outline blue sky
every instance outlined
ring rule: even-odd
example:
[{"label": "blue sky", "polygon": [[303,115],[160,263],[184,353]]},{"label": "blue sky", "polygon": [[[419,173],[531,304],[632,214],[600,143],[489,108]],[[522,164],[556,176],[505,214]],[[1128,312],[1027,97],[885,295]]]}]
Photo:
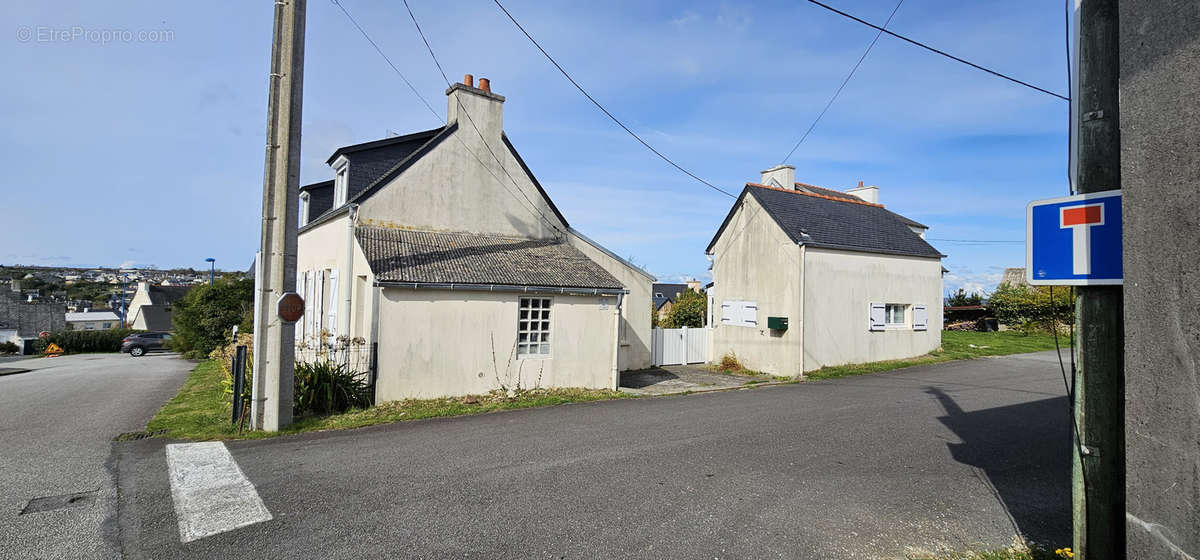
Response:
[{"label": "blue sky", "polygon": [[[0,9],[7,36],[0,39],[0,60],[9,79],[0,92],[0,161],[5,169],[0,264],[203,266],[210,255],[228,269],[247,267],[258,244],[272,13],[271,2],[221,1],[186,3],[123,0],[7,4]],[[543,2],[508,0],[507,8],[592,94],[652,144],[697,174],[733,193],[785,156],[874,36],[874,31],[801,0],[770,2]],[[933,239],[1022,240],[1027,201],[1066,194],[1067,102],[1009,83],[884,35],[822,122],[791,159],[800,181],[838,189],[874,183],[888,208],[930,225]],[[452,80],[468,72],[492,79],[493,90],[506,96],[505,131],[573,226],[667,281],[685,276],[708,277],[704,248],[733,202],[667,166],[604,117],[557,72],[488,0],[409,1]],[[338,146],[436,127],[445,113],[444,85],[400,3],[380,0],[341,0],[442,117],[432,116],[331,2],[310,0],[306,48],[302,182],[329,179],[325,158]],[[907,0],[888,28],[1045,88],[1066,93],[1062,3],[1043,0]],[[1023,245],[933,242],[947,256],[946,288],[992,289],[1004,267],[1023,265]],[[890,0],[828,0],[841,9],[881,24],[896,3]]]}]

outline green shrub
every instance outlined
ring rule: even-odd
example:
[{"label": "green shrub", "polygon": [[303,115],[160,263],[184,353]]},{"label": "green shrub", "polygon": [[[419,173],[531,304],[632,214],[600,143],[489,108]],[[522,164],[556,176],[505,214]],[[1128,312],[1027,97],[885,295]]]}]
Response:
[{"label": "green shrub", "polygon": [[352,370],[344,364],[337,364],[327,361],[318,362],[299,362],[295,366],[294,404],[293,413],[297,416],[309,414],[323,414],[343,412],[352,408],[365,408],[371,406],[371,393],[369,385],[363,381],[361,374]]},{"label": "green shrub", "polygon": [[1055,320],[1060,324],[1069,324],[1073,322],[1074,302],[1069,289],[1064,287],[1054,291],[1052,298],[1050,286],[1039,286],[1035,288],[1002,284],[991,296],[988,302],[988,307],[1002,324],[1020,328],[1024,331],[1037,330],[1050,330]]},{"label": "green shrub", "polygon": [[14,354],[20,351],[20,347],[14,343],[10,341],[6,341],[0,344],[0,354],[9,355]]},{"label": "green shrub", "polygon": [[707,296],[689,289],[679,293],[662,325],[665,328],[679,328],[683,327],[696,328],[703,327],[707,310]]},{"label": "green shrub", "polygon": [[136,333],[147,332],[142,330],[124,329],[103,329],[105,330],[61,331],[53,333],[47,338],[38,340],[34,347],[42,353],[50,342],[56,344],[68,353],[105,352],[119,352],[124,338]]},{"label": "green shrub", "polygon": [[239,332],[248,333],[253,329],[254,284],[253,280],[226,277],[218,279],[214,284],[196,286],[181,300],[174,305],[173,320],[176,335],[172,340],[171,349],[182,353],[188,358],[203,358],[224,343],[233,326],[239,326]]}]

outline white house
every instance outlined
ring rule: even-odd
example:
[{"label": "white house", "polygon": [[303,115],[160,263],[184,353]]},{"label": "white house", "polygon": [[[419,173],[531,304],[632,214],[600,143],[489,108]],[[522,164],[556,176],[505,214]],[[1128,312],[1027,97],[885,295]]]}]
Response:
[{"label": "white house", "polygon": [[154,285],[146,281],[137,282],[137,288],[134,296],[130,300],[126,314],[126,325],[134,329],[154,331],[173,331],[173,306],[187,294],[195,286],[176,286]]},{"label": "white house", "polygon": [[707,248],[714,281],[710,293],[711,354],[714,360],[732,353],[745,367],[778,375],[795,376],[827,366],[904,358],[925,354],[940,347],[942,322],[942,254],[924,240],[926,226],[890,211],[878,202],[878,187],[864,186],[842,192],[795,182],[793,166],[783,165],[762,172],[762,183],[748,183]]},{"label": "white house", "polygon": [[120,319],[118,315],[111,311],[87,311],[87,312],[65,313],[66,330],[100,330],[120,327]]},{"label": "white house", "polygon": [[501,127],[504,98],[492,92],[486,78],[476,88],[469,76],[448,89],[448,123],[436,129],[339,148],[329,157],[335,179],[301,187],[301,225],[298,236],[298,292],[306,298],[306,315],[297,325],[297,340],[306,346],[343,345],[377,347],[374,363],[377,401],[484,393],[503,386],[579,387],[616,389],[619,370],[649,367],[651,276],[573,229],[518,154]]}]

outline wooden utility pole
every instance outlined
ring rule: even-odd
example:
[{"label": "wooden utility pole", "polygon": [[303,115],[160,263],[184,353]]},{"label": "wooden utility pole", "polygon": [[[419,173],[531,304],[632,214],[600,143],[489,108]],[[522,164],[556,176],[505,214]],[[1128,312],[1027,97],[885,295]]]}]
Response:
[{"label": "wooden utility pole", "polygon": [[268,123],[263,196],[259,282],[256,286],[256,325],[254,350],[252,418],[255,429],[275,431],[291,423],[293,406],[295,323],[281,320],[277,309],[279,297],[295,289],[302,94],[306,0],[275,0],[274,30],[269,91]]},{"label": "wooden utility pole", "polygon": [[[1082,286],[1077,289],[1075,305],[1077,331],[1074,418],[1078,431],[1078,452],[1073,454],[1074,549],[1078,558],[1089,560],[1125,558],[1124,328],[1122,286]],[[1078,65],[1079,79],[1076,108],[1078,112],[1077,185],[1079,194],[1121,189],[1119,110],[1119,49],[1117,0],[1077,0],[1079,8],[1077,30],[1079,37]]]}]

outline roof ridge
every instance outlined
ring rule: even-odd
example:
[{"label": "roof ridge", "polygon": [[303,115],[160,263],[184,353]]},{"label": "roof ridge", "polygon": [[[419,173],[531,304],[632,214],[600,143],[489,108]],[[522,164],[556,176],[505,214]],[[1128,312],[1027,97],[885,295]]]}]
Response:
[{"label": "roof ridge", "polygon": [[768,189],[800,195],[830,200],[838,202],[861,205],[880,208],[885,208],[883,204],[872,203],[861,200],[853,200],[815,193],[810,193],[792,189],[788,189],[751,182],[747,182],[745,186]]},{"label": "roof ridge", "polygon": [[526,237],[451,230],[441,230],[427,229],[408,226],[382,224],[376,223],[364,223],[356,226],[356,231],[359,229],[374,229],[384,231],[397,231],[419,233],[425,233],[439,235],[461,235],[479,237],[493,239],[504,239],[518,241],[551,241],[558,243],[563,241],[556,238],[551,238],[541,239]]}]

